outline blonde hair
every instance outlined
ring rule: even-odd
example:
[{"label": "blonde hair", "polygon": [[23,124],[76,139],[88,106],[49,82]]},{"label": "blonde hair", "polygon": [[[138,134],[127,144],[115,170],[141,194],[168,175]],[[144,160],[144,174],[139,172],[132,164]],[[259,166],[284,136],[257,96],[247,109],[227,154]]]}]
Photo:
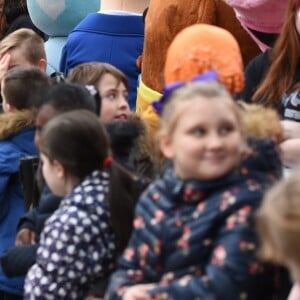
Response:
[{"label": "blonde hair", "polygon": [[300,171],[299,169],[289,177],[284,179],[283,179],[269,190],[265,196],[261,206],[257,213],[256,219],[258,231],[262,244],[259,254],[265,260],[284,264],[287,258],[300,265],[300,190]]},{"label": "blonde hair", "polygon": [[164,133],[171,134],[174,130],[176,126],[178,120],[183,110],[183,106],[191,105],[191,101],[193,101],[197,98],[206,98],[210,100],[216,100],[226,102],[232,110],[241,126],[241,131],[243,131],[242,118],[240,110],[235,103],[232,97],[223,85],[215,81],[210,82],[192,82],[188,83],[184,86],[174,91],[169,97],[165,106],[164,105],[161,121],[161,128],[159,134],[159,136]]},{"label": "blonde hair", "polygon": [[46,55],[45,51],[44,42],[42,38],[37,34],[33,30],[25,28],[21,28],[13,32],[3,39],[0,43],[0,56],[2,56],[10,50],[17,48],[23,48],[23,53],[26,59],[32,64],[37,65],[41,59],[46,59]]}]

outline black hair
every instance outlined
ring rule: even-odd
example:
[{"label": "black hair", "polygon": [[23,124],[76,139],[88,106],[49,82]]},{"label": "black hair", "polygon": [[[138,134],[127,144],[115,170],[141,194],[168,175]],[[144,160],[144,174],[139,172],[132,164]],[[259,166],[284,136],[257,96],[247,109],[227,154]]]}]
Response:
[{"label": "black hair", "polygon": [[146,7],[143,12],[142,16],[143,20],[144,25],[145,23],[146,18],[149,8],[149,7]]},{"label": "black hair", "polygon": [[40,107],[47,104],[52,106],[56,110],[62,112],[78,109],[85,109],[95,113],[96,114],[98,113],[95,99],[85,87],[81,85],[72,83],[68,83],[64,82],[65,83],[58,83],[52,86],[48,91],[43,99],[42,103]]},{"label": "black hair", "polygon": [[28,12],[26,0],[5,0],[4,5],[4,13],[6,17],[8,23],[10,23],[16,18],[22,14],[30,15],[29,14]]},{"label": "black hair", "polygon": [[[67,173],[82,180],[91,173],[96,170],[104,170],[103,161],[110,155],[110,144],[107,132],[95,114],[85,110],[76,110],[64,113],[54,118],[47,123],[42,131],[40,145],[41,152],[48,157],[50,161],[57,160],[62,164]],[[110,174],[110,182],[108,200],[111,216],[112,226],[117,238],[120,253],[124,250],[127,244],[131,233],[134,207],[140,191],[136,178],[115,162],[113,162],[104,169]]]}]

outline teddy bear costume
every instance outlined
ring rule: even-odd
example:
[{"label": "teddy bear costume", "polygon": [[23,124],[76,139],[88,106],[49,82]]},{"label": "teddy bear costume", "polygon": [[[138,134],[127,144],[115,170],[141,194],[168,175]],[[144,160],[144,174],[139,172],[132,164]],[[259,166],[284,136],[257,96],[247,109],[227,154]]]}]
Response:
[{"label": "teddy bear costume", "polygon": [[242,27],[236,17],[232,8],[221,0],[188,0],[188,6],[186,1],[178,0],[151,0],[145,22],[145,37],[142,63],[141,78],[138,91],[137,104],[137,111],[144,115],[144,112],[151,103],[159,98],[163,87],[163,71],[167,49],[178,32],[191,25],[198,23],[205,23],[221,27],[231,32],[238,42],[240,46],[243,58],[244,65],[260,52],[257,46],[246,31]]},{"label": "teddy bear costume", "polygon": [[[232,34],[228,31],[219,27],[207,24],[195,24],[180,31],[175,37],[167,50],[166,60],[164,68],[164,79],[166,85],[180,81],[189,82],[196,76],[211,70],[214,70],[218,75],[220,82],[222,82],[230,93],[233,94],[240,92],[244,86],[244,77],[242,57],[238,43]],[[149,125],[151,136],[154,138],[160,126],[160,119],[153,107],[150,104],[146,109],[143,114]]]}]

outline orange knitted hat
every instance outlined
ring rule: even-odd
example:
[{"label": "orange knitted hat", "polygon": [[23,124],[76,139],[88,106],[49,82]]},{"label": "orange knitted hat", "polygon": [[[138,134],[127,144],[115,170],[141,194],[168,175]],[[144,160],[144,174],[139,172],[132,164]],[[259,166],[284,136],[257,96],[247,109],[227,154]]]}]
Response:
[{"label": "orange knitted hat", "polygon": [[174,39],[168,49],[167,54],[164,73],[166,85],[178,81],[190,81],[193,77],[213,69],[218,75],[222,83],[227,87],[228,91],[232,94],[239,92],[244,88],[244,76],[242,59],[240,50],[237,42],[231,33],[226,30],[216,26],[204,24],[197,24],[188,27],[179,32]]}]

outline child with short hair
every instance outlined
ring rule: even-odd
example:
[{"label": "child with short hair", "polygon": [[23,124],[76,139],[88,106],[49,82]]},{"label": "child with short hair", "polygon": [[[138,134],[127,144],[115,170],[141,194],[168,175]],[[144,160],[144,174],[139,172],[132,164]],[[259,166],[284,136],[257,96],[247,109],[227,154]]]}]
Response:
[{"label": "child with short hair", "polygon": [[166,158],[172,159],[173,167],[169,169],[146,190],[137,204],[133,232],[128,245],[110,282],[106,299],[142,299],[220,299],[224,300],[241,299],[269,299],[277,292],[274,282],[274,274],[267,274],[262,269],[255,252],[258,244],[254,226],[254,213],[260,204],[264,191],[279,176],[281,168],[277,152],[272,140],[258,140],[248,149],[244,136],[241,112],[225,89],[218,82],[190,82],[182,87],[169,92],[165,97],[162,119],[162,125],[159,137],[161,150]]},{"label": "child with short hair", "polygon": [[134,113],[130,112],[128,101],[128,93],[129,87],[128,80],[125,74],[115,67],[107,63],[93,62],[79,64],[71,70],[68,75],[68,80],[75,83],[92,85],[96,86],[101,97],[101,111],[99,114],[101,121],[106,124],[111,137],[113,153],[116,160],[128,169],[139,176],[144,176],[151,179],[155,176],[155,157],[153,149],[150,144],[150,140],[147,125],[141,117]]},{"label": "child with short hair", "polygon": [[102,122],[106,123],[114,121],[124,121],[128,120],[130,112],[128,101],[128,96],[129,84],[126,75],[121,71],[115,67],[107,63],[93,62],[88,63],[82,63],[73,68],[69,73],[67,79],[71,82],[86,85],[94,85],[99,91],[102,101],[103,106],[99,115]]},{"label": "child with short hair", "polygon": [[[50,86],[50,79],[43,71],[35,67],[23,66],[19,66],[8,71],[1,81],[4,113],[0,115],[0,171],[1,175],[0,184],[0,192],[1,196],[0,203],[0,257],[14,244],[16,234],[17,222],[24,213],[24,200],[20,182],[18,178],[19,164],[20,158],[32,155],[37,155],[37,150],[34,144],[34,128],[35,108],[38,104],[42,96]],[[15,297],[20,296],[20,300],[23,293],[23,278],[10,279],[5,276],[0,265],[0,294],[2,299],[11,294]]]},{"label": "child with short hair", "polygon": [[8,70],[16,66],[23,65],[27,65],[36,66],[45,72],[47,64],[44,43],[43,39],[36,33],[32,30],[27,28],[22,28],[15,31],[0,41],[0,80]]},{"label": "child with short hair", "polygon": [[[38,199],[30,199],[31,206],[34,204],[38,205],[28,211],[19,221],[17,227],[16,246],[9,249],[5,256],[1,257],[1,264],[6,275],[10,277],[25,276],[30,267],[35,263],[36,255],[41,233],[45,222],[59,206],[61,198],[53,195],[44,181],[41,175],[41,166],[39,162],[38,172],[31,181],[36,189]],[[57,116],[65,112],[78,109],[86,109],[96,114],[96,108],[95,99],[92,97],[87,89],[80,85],[68,83],[60,83],[50,87],[43,97],[35,119],[35,144],[39,149],[39,142],[41,131],[48,121]],[[29,189],[26,185],[25,190]],[[38,180],[39,186],[36,185]]]},{"label": "child with short hair", "polygon": [[54,194],[64,197],[61,202],[59,207],[46,222],[41,237],[35,265],[28,272],[25,285],[25,299],[83,299],[87,294],[94,281],[109,275],[115,264],[116,257],[125,247],[130,236],[133,210],[138,191],[135,179],[115,162],[111,158],[108,136],[97,116],[85,110],[78,110],[65,113],[50,120],[43,129],[40,138],[40,151],[43,164],[43,175],[49,187]]},{"label": "child with short hair", "polygon": [[289,300],[296,300],[300,299],[300,245],[299,241],[300,227],[300,170],[298,169],[289,176],[283,179],[269,190],[265,196],[261,206],[257,214],[257,226],[259,235],[262,243],[260,255],[264,260],[279,263],[284,265],[288,268],[295,283],[294,287],[288,299]]}]

